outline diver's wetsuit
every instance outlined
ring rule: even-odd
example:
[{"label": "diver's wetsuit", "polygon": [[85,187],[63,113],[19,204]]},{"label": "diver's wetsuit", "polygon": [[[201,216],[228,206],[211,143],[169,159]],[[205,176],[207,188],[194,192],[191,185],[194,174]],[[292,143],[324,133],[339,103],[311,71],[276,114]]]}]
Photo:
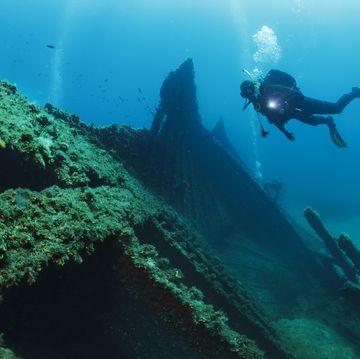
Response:
[{"label": "diver's wetsuit", "polygon": [[280,85],[267,85],[266,83],[262,83],[260,87],[260,94],[257,99],[260,106],[258,111],[272,120],[271,122],[275,122],[277,118],[281,121],[288,119],[295,118],[302,121],[308,119],[306,122],[311,124],[311,115],[316,114],[328,114],[328,115],[341,113],[348,104],[358,96],[353,92],[344,95],[336,102],[327,102],[304,96],[297,88],[293,89]]},{"label": "diver's wetsuit", "polygon": [[353,92],[343,95],[338,101],[333,103],[304,96],[297,87],[291,88],[281,85],[268,84],[264,81],[259,88],[259,93],[253,103],[256,110],[264,115],[268,118],[269,122],[275,124],[289,139],[294,140],[294,136],[284,128],[285,123],[292,119],[296,119],[304,123],[315,126],[322,124],[328,125],[330,130],[335,130],[335,124],[331,116],[317,116],[315,115],[334,114],[340,114],[346,106],[360,94]]},{"label": "diver's wetsuit", "polygon": [[341,113],[348,104],[357,97],[355,93],[351,92],[342,96],[338,101],[334,103],[315,99],[308,97],[304,97],[303,103],[299,105],[302,111],[309,113],[314,114],[337,114]]},{"label": "diver's wetsuit", "polygon": [[[291,119],[296,119],[304,123],[314,126],[324,124],[328,126],[332,141],[339,147],[346,147],[346,144],[337,131],[335,123],[331,116],[321,116],[324,115],[340,114],[348,104],[356,98],[360,98],[360,87],[353,87],[351,92],[342,96],[338,101],[333,103],[304,96],[297,86],[296,81],[292,76],[282,71],[273,69],[269,71],[258,87],[256,81],[252,78],[251,74],[245,71],[249,75],[251,80],[243,81],[240,87],[240,96],[246,99],[243,109],[244,111],[251,102],[256,111],[266,116],[270,123],[274,124],[290,140],[295,140],[294,134],[289,132],[285,128],[285,124]],[[261,136],[266,137],[269,133],[265,131],[260,120],[261,130]]]}]

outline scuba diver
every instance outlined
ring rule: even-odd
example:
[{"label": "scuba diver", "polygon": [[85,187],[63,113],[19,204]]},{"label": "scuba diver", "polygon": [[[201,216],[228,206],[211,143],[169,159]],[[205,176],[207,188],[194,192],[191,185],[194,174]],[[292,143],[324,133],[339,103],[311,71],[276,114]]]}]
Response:
[{"label": "scuba diver", "polygon": [[289,140],[294,141],[295,139],[294,134],[286,130],[285,125],[290,119],[296,119],[304,123],[314,126],[323,124],[328,126],[332,141],[339,147],[347,147],[345,142],[337,131],[335,123],[332,116],[317,116],[320,115],[329,115],[341,113],[346,106],[353,100],[360,97],[360,87],[353,87],[351,92],[342,96],[337,102],[333,103],[319,100],[304,96],[297,85],[295,79],[290,75],[284,72],[277,70],[270,70],[263,80],[259,83],[253,79],[251,75],[248,71],[244,70],[252,80],[243,81],[240,87],[242,97],[245,98],[244,110],[252,103],[257,113],[261,128],[261,136],[265,137],[269,135],[269,131],[265,131],[260,118],[259,113],[265,116],[268,120],[270,124],[274,124]]}]

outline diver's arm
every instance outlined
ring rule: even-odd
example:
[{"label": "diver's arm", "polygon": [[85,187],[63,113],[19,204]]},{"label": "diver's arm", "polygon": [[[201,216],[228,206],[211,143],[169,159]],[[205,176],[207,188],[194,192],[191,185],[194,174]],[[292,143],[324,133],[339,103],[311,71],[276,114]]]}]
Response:
[{"label": "diver's arm", "polygon": [[295,139],[294,133],[288,132],[284,126],[284,124],[276,123],[278,122],[273,122],[276,127],[291,141],[294,141]]}]

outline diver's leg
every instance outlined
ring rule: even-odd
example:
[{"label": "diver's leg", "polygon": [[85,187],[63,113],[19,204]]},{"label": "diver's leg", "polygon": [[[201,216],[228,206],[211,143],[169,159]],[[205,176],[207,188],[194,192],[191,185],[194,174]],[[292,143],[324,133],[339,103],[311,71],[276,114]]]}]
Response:
[{"label": "diver's leg", "polygon": [[346,143],[337,131],[335,123],[332,117],[330,116],[318,116],[306,114],[299,112],[296,116],[295,118],[300,121],[307,124],[314,126],[317,126],[323,124],[327,125],[329,130],[330,137],[334,144],[339,147],[347,147]]},{"label": "diver's leg", "polygon": [[299,111],[294,118],[302,122],[313,126],[317,126],[323,124],[327,125],[330,129],[330,127],[335,127],[335,123],[332,117],[330,116],[318,116],[301,112]]},{"label": "diver's leg", "polygon": [[337,114],[341,113],[346,106],[353,100],[358,97],[360,97],[360,88],[354,87],[351,92],[342,96],[337,102],[333,103],[319,100],[307,97],[305,97],[300,107],[299,108],[305,112],[309,113],[318,114]]}]

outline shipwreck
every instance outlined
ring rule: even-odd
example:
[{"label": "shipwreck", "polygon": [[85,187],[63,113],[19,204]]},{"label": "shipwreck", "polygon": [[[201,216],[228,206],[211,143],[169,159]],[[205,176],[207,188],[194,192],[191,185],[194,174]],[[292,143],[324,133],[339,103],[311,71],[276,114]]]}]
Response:
[{"label": "shipwreck", "polygon": [[[126,126],[93,127],[86,124],[77,117],[47,104],[43,107],[33,104],[5,80],[0,83],[0,358],[42,359],[109,358],[218,358],[260,359],[313,358],[304,352],[307,339],[299,338],[298,318],[312,319],[322,328],[328,328],[351,354],[360,355],[359,303],[347,300],[340,292],[344,279],[331,269],[336,258],[313,250],[306,242],[314,238],[298,229],[250,175],[227,139],[222,122],[211,133],[203,127],[197,102],[193,61],[189,59],[166,77],[160,92],[160,102],[150,129],[136,129]],[[322,343],[312,341],[313,349],[322,359]],[[347,291],[356,291],[356,282]],[[357,276],[358,266],[350,275]]]}]

